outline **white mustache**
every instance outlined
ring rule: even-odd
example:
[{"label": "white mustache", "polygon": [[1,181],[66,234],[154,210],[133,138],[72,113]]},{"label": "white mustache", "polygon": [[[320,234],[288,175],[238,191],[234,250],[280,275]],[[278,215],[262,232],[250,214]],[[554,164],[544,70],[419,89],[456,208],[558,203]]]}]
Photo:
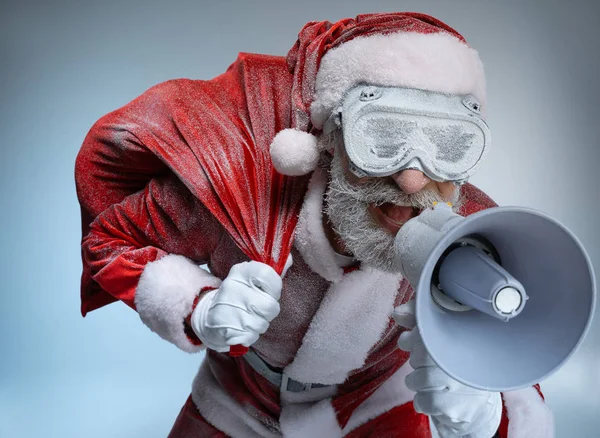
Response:
[{"label": "white mustache", "polygon": [[[355,184],[350,183],[347,179],[338,177],[343,175],[344,171],[341,166],[341,160],[333,158],[331,173],[333,177],[331,181],[330,196],[339,196],[378,206],[388,203],[399,206],[413,207],[421,210],[432,206],[434,202],[446,202],[439,193],[433,187],[425,188],[418,192],[413,194],[407,194],[401,191],[391,179],[380,178]],[[457,190],[452,200],[450,201],[453,205],[458,203],[459,191]]]}]

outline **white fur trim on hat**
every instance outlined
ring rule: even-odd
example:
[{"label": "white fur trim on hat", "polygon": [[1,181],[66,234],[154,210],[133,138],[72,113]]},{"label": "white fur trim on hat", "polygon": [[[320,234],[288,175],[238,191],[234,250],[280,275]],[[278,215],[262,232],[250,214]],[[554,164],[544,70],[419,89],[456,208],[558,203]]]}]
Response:
[{"label": "white fur trim on hat", "polygon": [[451,94],[473,94],[480,102],[485,113],[485,80],[483,66],[477,52],[455,36],[445,32],[425,34],[414,32],[397,32],[389,34],[378,34],[356,38],[328,51],[323,57],[317,75],[315,85],[315,95],[311,108],[311,118],[314,126],[319,130],[335,108],[339,106],[346,92],[354,86],[363,83],[385,86],[398,86],[428,90]]},{"label": "white fur trim on hat", "polygon": [[308,174],[316,168],[319,160],[319,152],[316,137],[309,133],[295,129],[284,129],[277,134],[273,140],[270,147],[270,152],[272,161],[275,168],[279,173],[290,176],[296,176]]},{"label": "white fur trim on hat", "polygon": [[202,288],[209,286],[217,288],[221,281],[189,259],[181,255],[169,254],[156,261],[147,264],[138,283],[134,299],[137,311],[144,324],[164,339],[175,344],[179,348],[187,352],[195,352],[202,348],[193,344],[189,341],[184,331],[184,319],[191,313],[194,300]]}]

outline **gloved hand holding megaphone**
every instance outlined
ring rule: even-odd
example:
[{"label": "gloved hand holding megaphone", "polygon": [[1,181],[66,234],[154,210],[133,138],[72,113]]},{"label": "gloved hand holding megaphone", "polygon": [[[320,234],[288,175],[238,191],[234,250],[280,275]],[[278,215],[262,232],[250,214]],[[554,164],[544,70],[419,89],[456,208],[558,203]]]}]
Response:
[{"label": "gloved hand holding megaphone", "polygon": [[394,310],[393,317],[398,325],[407,329],[401,335],[398,342],[398,347],[410,353],[409,363],[414,370],[406,378],[405,382],[407,387],[415,393],[413,404],[415,411],[430,416],[440,437],[466,436],[473,438],[488,438],[494,435],[498,428],[502,415],[502,402],[500,393],[481,390],[469,387],[455,380],[443,372],[432,360],[423,343],[414,317],[415,307],[415,302],[412,298],[408,303],[401,305]]},{"label": "gloved hand holding megaphone", "polygon": [[589,257],[575,236],[565,227],[543,213],[520,207],[497,207],[481,211],[465,218],[453,212],[450,205],[439,203],[404,224],[396,236],[395,245],[397,266],[411,283],[415,292],[415,315],[419,333],[428,356],[446,374],[464,385],[481,390],[496,392],[520,389],[539,382],[561,367],[582,341],[589,327],[595,303],[595,280]]}]

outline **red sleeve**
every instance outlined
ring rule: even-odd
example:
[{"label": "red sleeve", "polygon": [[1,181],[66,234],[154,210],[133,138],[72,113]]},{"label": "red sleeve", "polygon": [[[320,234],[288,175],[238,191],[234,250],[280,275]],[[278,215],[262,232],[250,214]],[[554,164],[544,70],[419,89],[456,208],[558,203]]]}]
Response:
[{"label": "red sleeve", "polygon": [[461,200],[460,198],[461,205],[457,214],[464,216],[468,216],[482,210],[498,206],[489,196],[475,186],[469,183],[467,183],[461,186],[460,190]]},{"label": "red sleeve", "polygon": [[221,234],[222,227],[210,213],[173,174],[160,178],[155,178],[141,191],[128,196],[121,202],[110,207],[98,216],[90,226],[89,233],[83,238],[82,249],[84,260],[90,268],[91,278],[105,291],[138,311],[144,323],[161,336],[187,351],[194,350],[188,343],[199,346],[199,341],[184,323],[186,318],[191,312],[199,294],[218,287],[221,281],[198,266],[207,261]]},{"label": "red sleeve", "polygon": [[105,290],[118,299],[135,308],[134,302],[135,288],[141,274],[147,263],[155,261],[169,253],[182,255],[201,264],[206,262],[217,243],[222,229],[220,225],[205,208],[185,187],[174,175],[153,179],[143,190],[127,197],[121,203],[113,205],[97,217],[91,225],[88,235],[84,237],[82,247],[84,258],[91,268],[92,278]]},{"label": "red sleeve", "polygon": [[[120,203],[128,196],[142,190],[152,178],[164,175],[168,172],[167,166],[139,140],[135,133],[137,125],[133,121],[130,113],[142,107],[149,107],[153,97],[156,93],[155,87],[121,109],[109,113],[96,122],[87,135],[76,158],[75,167],[75,182],[81,210],[82,230],[82,239],[87,236],[92,222],[103,212],[112,205]],[[82,251],[83,261],[81,283],[81,310],[84,317],[89,312],[115,301],[114,297],[101,288],[98,283],[92,280],[92,274]]]}]

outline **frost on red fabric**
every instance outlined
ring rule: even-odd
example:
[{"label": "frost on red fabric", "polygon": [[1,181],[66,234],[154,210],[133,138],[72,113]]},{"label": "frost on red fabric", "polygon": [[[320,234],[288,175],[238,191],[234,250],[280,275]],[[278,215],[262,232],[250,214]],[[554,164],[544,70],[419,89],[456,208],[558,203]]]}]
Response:
[{"label": "frost on red fabric", "polygon": [[461,186],[461,197],[463,200],[463,204],[457,213],[463,216],[467,216],[488,208],[496,207],[497,205],[491,198],[482,191],[470,183],[467,183]]},{"label": "frost on red fabric", "polygon": [[[288,177],[278,174],[271,165],[269,145],[277,132],[290,126],[290,95],[292,74],[287,69],[285,58],[260,55],[241,54],[225,73],[210,81],[180,79],[157,85],[124,107],[100,119],[89,132],[77,157],[75,177],[82,214],[82,232],[85,237],[93,220],[105,210],[144,188],[153,178],[169,173],[175,174],[185,185],[191,194],[202,202],[249,258],[269,264],[281,273],[290,250],[297,217],[308,181],[308,177]],[[84,261],[81,290],[83,314],[118,299],[93,281],[91,267]]]}]

